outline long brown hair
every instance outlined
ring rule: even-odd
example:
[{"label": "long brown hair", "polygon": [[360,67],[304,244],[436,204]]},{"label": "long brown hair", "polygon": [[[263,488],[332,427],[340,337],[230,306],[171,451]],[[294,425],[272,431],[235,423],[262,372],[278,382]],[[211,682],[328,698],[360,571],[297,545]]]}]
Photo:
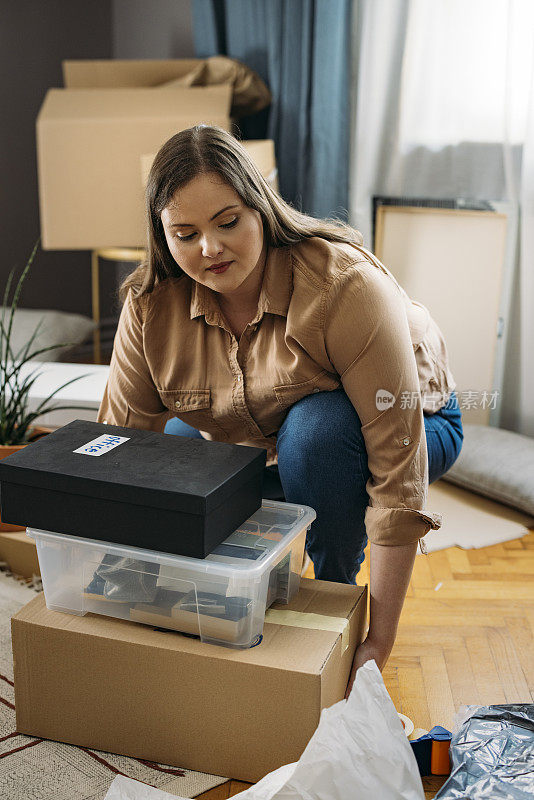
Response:
[{"label": "long brown hair", "polygon": [[120,288],[120,296],[123,301],[130,288],[136,297],[151,292],[157,284],[172,276],[183,274],[168,249],[161,220],[161,214],[178,190],[198,175],[204,173],[215,173],[236,191],[245,205],[259,212],[262,218],[265,240],[268,246],[279,247],[290,245],[311,237],[321,237],[329,241],[361,245],[363,241],[361,234],[342,221],[335,219],[318,219],[299,212],[281,198],[268,184],[245,149],[236,138],[222,128],[204,125],[200,125],[178,132],[164,144],[156,155],[149,174],[146,191],[146,207],[148,227],[148,259],[125,279]]}]

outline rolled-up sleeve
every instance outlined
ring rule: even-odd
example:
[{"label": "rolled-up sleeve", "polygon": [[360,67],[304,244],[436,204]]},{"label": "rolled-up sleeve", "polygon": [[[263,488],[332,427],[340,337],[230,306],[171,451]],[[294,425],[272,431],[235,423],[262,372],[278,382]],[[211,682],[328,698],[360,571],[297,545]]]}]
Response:
[{"label": "rolled-up sleeve", "polygon": [[428,490],[428,467],[425,431],[417,369],[403,297],[394,282],[372,264],[360,262],[350,266],[333,281],[325,297],[323,316],[324,334],[329,360],[340,377],[344,388],[360,419],[367,453],[370,477],[367,483],[369,502],[365,518],[367,534],[371,542],[384,545],[401,545],[420,540],[429,530],[441,527],[441,516],[424,511]]},{"label": "rolled-up sleeve", "polygon": [[148,430],[162,431],[170,415],[168,410],[162,402],[151,375],[144,353],[143,333],[146,310],[146,296],[135,300],[130,292],[122,309],[115,339],[108,380],[98,414],[97,421],[122,426]]}]

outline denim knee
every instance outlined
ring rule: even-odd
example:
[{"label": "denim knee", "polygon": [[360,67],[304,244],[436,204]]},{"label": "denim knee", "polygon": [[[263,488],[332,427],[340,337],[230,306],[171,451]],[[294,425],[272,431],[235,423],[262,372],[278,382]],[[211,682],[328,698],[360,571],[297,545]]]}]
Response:
[{"label": "denim knee", "polygon": [[355,409],[342,388],[329,392],[324,392],[310,395],[300,400],[291,407],[278,433],[277,444],[279,459],[288,457],[295,462],[314,463],[318,466],[331,463],[338,469],[339,458],[350,454],[357,455],[367,463],[367,454],[360,420]]},{"label": "denim knee", "polygon": [[174,417],[174,418],[169,419],[164,428],[164,433],[192,438],[203,438],[200,431],[185,423],[178,418]]},{"label": "denim knee", "polygon": [[306,548],[313,561],[316,578],[352,584],[362,561],[366,540],[364,519],[368,501],[366,486],[369,475],[366,451],[358,415],[343,390],[314,394],[302,399],[291,408],[278,434],[278,461],[280,478],[287,502],[307,504],[316,510],[317,516],[307,536]]},{"label": "denim knee", "polygon": [[424,414],[424,420],[427,444],[429,475],[429,483],[432,483],[442,477],[450,468],[459,456],[463,442],[463,429],[460,409],[457,403],[456,393],[452,393],[450,400],[445,407],[432,415]]}]

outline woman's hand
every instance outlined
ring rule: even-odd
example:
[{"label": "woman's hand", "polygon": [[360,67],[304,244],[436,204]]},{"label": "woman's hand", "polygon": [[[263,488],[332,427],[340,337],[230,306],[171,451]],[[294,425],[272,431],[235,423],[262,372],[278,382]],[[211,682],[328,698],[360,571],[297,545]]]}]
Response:
[{"label": "woman's hand", "polygon": [[357,670],[362,664],[371,659],[375,660],[380,670],[384,667],[395,641],[398,623],[414,563],[417,546],[417,542],[406,545],[394,546],[384,546],[371,543],[370,554],[370,622],[367,637],[356,650],[345,697],[349,695]]},{"label": "woman's hand", "polygon": [[394,643],[389,644],[376,642],[367,637],[356,649],[349,679],[345,695],[345,699],[347,699],[351,691],[353,683],[355,679],[357,669],[370,660],[374,660],[380,671],[384,668]]}]

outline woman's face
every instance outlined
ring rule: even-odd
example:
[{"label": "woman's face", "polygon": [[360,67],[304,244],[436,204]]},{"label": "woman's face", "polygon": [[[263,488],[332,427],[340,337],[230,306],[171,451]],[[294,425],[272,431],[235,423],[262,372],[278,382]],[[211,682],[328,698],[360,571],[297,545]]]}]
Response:
[{"label": "woman's face", "polygon": [[236,297],[243,293],[247,286],[253,286],[258,272],[263,269],[263,247],[264,241],[262,221],[260,213],[246,206],[233,188],[213,172],[199,175],[175,193],[171,202],[162,212],[161,217],[167,243],[174,260],[185,273],[194,280],[230,298],[237,292]]}]

